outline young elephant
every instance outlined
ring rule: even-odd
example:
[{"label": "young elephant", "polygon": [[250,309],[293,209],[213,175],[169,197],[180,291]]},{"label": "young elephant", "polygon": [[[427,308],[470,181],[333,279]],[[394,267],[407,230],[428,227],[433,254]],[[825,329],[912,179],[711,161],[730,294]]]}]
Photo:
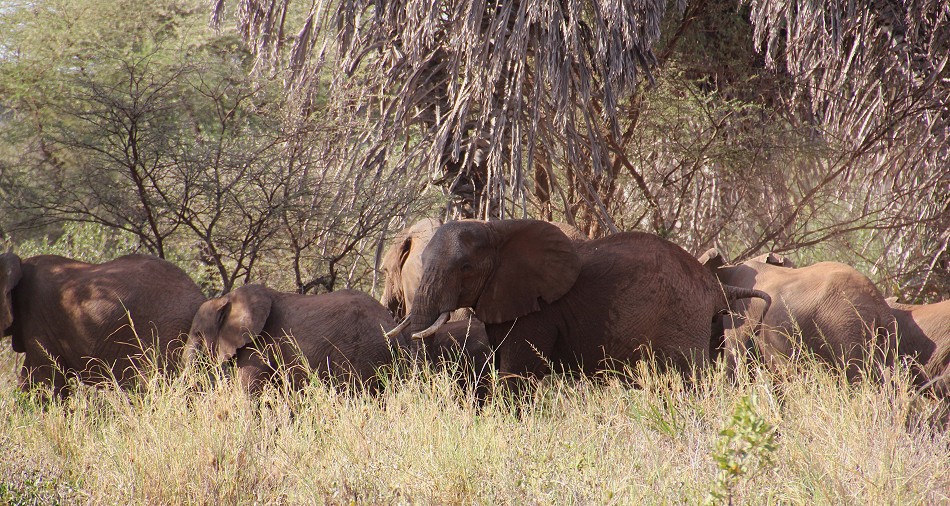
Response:
[{"label": "young elephant", "polygon": [[950,378],[950,300],[931,304],[917,305],[897,303],[895,299],[886,299],[896,320],[899,339],[898,348],[899,356],[912,358],[921,368],[918,379],[921,384],[941,376]]},{"label": "young elephant", "polygon": [[123,256],[102,264],[91,264],[53,255],[44,255],[21,259],[15,253],[0,254],[0,283],[4,296],[0,302],[0,327],[5,335],[11,335],[13,350],[26,355],[19,377],[20,388],[38,385],[50,386],[55,395],[67,395],[65,374],[87,383],[96,383],[113,377],[126,386],[135,378],[145,362],[156,359],[161,370],[177,360],[173,357],[182,345],[181,335],[187,332],[192,318],[204,299],[201,290],[180,268],[160,258],[137,254]]},{"label": "young elephant", "polygon": [[849,266],[835,262],[824,262],[801,268],[790,268],[772,256],[761,257],[736,265],[726,265],[718,252],[713,249],[703,254],[699,260],[715,273],[723,284],[760,290],[770,295],[773,304],[767,308],[758,301],[741,301],[733,307],[733,315],[724,319],[727,359],[734,368],[739,355],[754,339],[767,363],[776,369],[795,353],[796,336],[800,333],[803,346],[827,362],[844,366],[849,378],[856,378],[865,360],[890,347],[894,326],[894,319],[882,295],[868,278]]},{"label": "young elephant", "polygon": [[421,257],[422,253],[435,231],[440,225],[439,221],[432,219],[423,219],[397,233],[393,243],[384,254],[381,267],[384,274],[384,288],[381,301],[397,319],[402,319],[411,309],[411,302],[419,285],[421,274]]},{"label": "young elephant", "polygon": [[490,367],[493,359],[492,349],[487,336],[484,324],[475,318],[450,322],[443,325],[431,336],[424,340],[425,357],[429,362],[458,376],[460,387],[474,389],[478,397],[483,397],[491,371]]},{"label": "young elephant", "polygon": [[252,284],[241,287],[224,296],[209,300],[201,306],[193,321],[186,349],[186,360],[192,360],[199,350],[207,350],[217,365],[235,358],[240,383],[253,392],[259,391],[265,383],[276,380],[281,366],[285,366],[291,388],[302,388],[308,380],[308,368],[325,380],[331,377],[347,381],[353,380],[367,386],[373,386],[377,368],[393,361],[394,353],[383,333],[396,326],[388,311],[369,295],[354,290],[344,290],[320,295],[306,295],[279,292],[261,285]]},{"label": "young elephant", "polygon": [[488,338],[495,353],[500,375],[541,377],[551,371],[549,366],[591,374],[642,358],[650,347],[662,363],[667,361],[679,370],[687,373],[693,364],[703,365],[709,358],[711,324],[715,315],[727,306],[726,299],[761,295],[752,291],[721,287],[714,276],[678,246],[654,235],[637,232],[622,233],[602,239],[579,242],[572,241],[555,225],[537,220],[506,220],[489,222],[469,221],[451,222],[437,229],[424,253],[421,283],[414,301],[411,319],[413,338],[425,339],[438,330],[453,309],[472,306],[477,318],[484,322]]}]

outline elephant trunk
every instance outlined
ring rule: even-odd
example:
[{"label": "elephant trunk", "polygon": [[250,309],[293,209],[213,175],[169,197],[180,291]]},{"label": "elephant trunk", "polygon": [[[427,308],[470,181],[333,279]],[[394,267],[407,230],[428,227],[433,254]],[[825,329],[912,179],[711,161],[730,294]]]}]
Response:
[{"label": "elephant trunk", "polygon": [[763,314],[767,312],[772,302],[771,297],[765,292],[760,290],[748,288],[732,286],[723,284],[722,286],[725,296],[725,305],[721,310],[728,310],[731,303],[739,299],[752,298],[759,298],[765,301],[766,306]]},{"label": "elephant trunk", "polygon": [[419,338],[417,334],[424,333],[431,336],[433,324],[438,322],[440,326],[446,320],[441,317],[450,310],[456,308],[447,308],[448,305],[439,300],[443,293],[438,298],[435,294],[436,292],[427,287],[417,290],[413,304],[413,309],[410,320],[411,321],[410,332],[414,338]]},{"label": "elephant trunk", "polygon": [[198,336],[190,335],[185,344],[181,357],[183,370],[186,369],[195,367],[196,363],[201,360],[200,356],[209,353],[209,350],[203,338],[200,338],[200,333]]},{"label": "elephant trunk", "polygon": [[197,354],[197,349],[192,340],[189,340],[186,344],[182,357],[183,361],[183,366],[186,367],[194,363],[195,358]]},{"label": "elephant trunk", "polygon": [[397,319],[408,315],[408,310],[398,294],[394,293],[393,289],[387,285],[384,289],[381,299],[381,302],[393,315]]}]

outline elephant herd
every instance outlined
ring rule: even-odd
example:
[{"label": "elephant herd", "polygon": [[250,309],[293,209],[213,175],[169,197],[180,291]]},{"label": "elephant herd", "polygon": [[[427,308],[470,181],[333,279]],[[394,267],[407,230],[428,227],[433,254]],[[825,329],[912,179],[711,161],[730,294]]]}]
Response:
[{"label": "elephant herd", "polygon": [[382,260],[385,283],[381,302],[353,289],[315,295],[279,292],[255,283],[209,300],[184,272],[162,259],[145,255],[129,255],[98,265],[47,255],[22,259],[11,253],[0,255],[0,286],[5,296],[0,307],[0,325],[12,339],[13,351],[26,354],[18,380],[22,389],[42,384],[60,396],[68,394],[68,375],[90,384],[113,378],[128,385],[147,364],[169,373],[204,356],[215,366],[233,363],[235,376],[250,392],[276,381],[298,389],[314,376],[373,384],[379,368],[391,363],[401,350],[440,362],[456,357],[475,378],[483,377],[493,365],[502,381],[541,377],[553,371],[595,373],[619,368],[650,355],[660,364],[688,376],[722,355],[733,372],[747,353],[757,351],[768,367],[780,372],[800,353],[809,352],[856,378],[864,367],[900,360],[911,362],[919,384],[945,382],[950,373],[950,301],[916,307],[886,300],[869,279],[847,265],[827,261],[799,269],[773,253],[731,266],[713,249],[696,258],[668,240],[643,232],[626,232],[591,241],[569,225],[532,220],[456,221],[444,224],[425,219],[400,232]]}]

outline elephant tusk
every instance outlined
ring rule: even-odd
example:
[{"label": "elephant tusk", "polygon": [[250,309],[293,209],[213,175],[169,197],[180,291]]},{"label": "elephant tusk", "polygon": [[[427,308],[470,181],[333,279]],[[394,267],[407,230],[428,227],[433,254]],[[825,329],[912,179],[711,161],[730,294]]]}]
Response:
[{"label": "elephant tusk", "polygon": [[383,335],[388,339],[391,339],[396,336],[406,328],[410,324],[411,313],[408,313],[404,319],[394,328]]},{"label": "elephant tusk", "polygon": [[412,339],[424,339],[434,334],[448,319],[450,315],[450,312],[443,312],[430,327],[417,333],[412,334]]}]

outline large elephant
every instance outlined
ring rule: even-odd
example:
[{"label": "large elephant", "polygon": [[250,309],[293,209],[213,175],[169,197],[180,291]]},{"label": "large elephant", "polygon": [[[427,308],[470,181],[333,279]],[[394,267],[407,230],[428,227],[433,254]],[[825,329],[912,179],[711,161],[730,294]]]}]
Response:
[{"label": "large elephant", "polygon": [[843,366],[849,378],[855,379],[868,358],[880,357],[880,353],[892,346],[894,319],[882,295],[868,278],[851,267],[837,262],[823,262],[801,268],[790,268],[791,262],[774,255],[760,257],[735,265],[726,265],[720,254],[713,248],[702,255],[699,260],[717,275],[723,284],[760,290],[771,296],[772,304],[767,308],[759,301],[740,301],[734,306],[732,315],[723,318],[727,359],[734,368],[739,356],[755,342],[765,362],[778,371],[796,353],[799,336],[804,347],[828,363]]},{"label": "large elephant", "polygon": [[925,382],[940,377],[950,378],[950,300],[924,305],[901,304],[892,299],[886,299],[896,320],[898,337],[898,355],[911,358],[920,366],[918,381]]},{"label": "large elephant", "polygon": [[682,372],[689,371],[693,364],[704,365],[710,354],[710,328],[715,315],[727,307],[727,300],[760,295],[752,291],[720,286],[714,276],[678,246],[654,235],[637,232],[622,233],[602,239],[578,242],[570,240],[557,226],[537,220],[506,220],[489,222],[467,221],[447,223],[436,231],[423,254],[423,268],[420,286],[414,299],[411,320],[413,337],[424,339],[439,328],[453,309],[471,306],[477,318],[484,322],[501,377],[542,377],[552,368],[579,371],[590,374],[640,359],[651,349],[663,365],[669,363]]},{"label": "large elephant", "polygon": [[207,351],[216,366],[235,358],[239,382],[251,392],[258,392],[266,383],[276,381],[279,373],[286,373],[290,388],[299,389],[308,382],[308,369],[324,379],[333,378],[369,386],[376,385],[377,368],[392,362],[395,348],[400,342],[389,342],[383,333],[395,327],[395,322],[387,310],[368,294],[352,290],[343,290],[325,294],[309,295],[279,292],[258,284],[244,285],[223,296],[206,301],[195,315],[185,353],[187,362],[193,360],[198,352]]},{"label": "large elephant", "polygon": [[[393,243],[384,254],[381,266],[385,281],[381,302],[388,307],[395,317],[401,320],[412,310],[412,302],[420,282],[422,270],[422,253],[436,231],[442,224],[437,220],[428,218],[419,221],[401,231],[396,235]],[[587,240],[586,236],[575,227],[565,223],[553,222],[570,239],[576,241]],[[465,320],[471,315],[467,312],[461,311],[453,314],[452,321]]]},{"label": "large elephant", "polygon": [[13,350],[26,355],[19,377],[20,388],[41,385],[51,387],[55,395],[68,395],[66,376],[74,376],[87,383],[95,383],[113,378],[125,385],[135,378],[145,362],[155,360],[162,370],[177,359],[171,355],[178,353],[193,316],[205,299],[199,287],[180,269],[167,261],[147,255],[126,255],[102,264],[91,264],[58,256],[44,255],[21,259],[13,253],[0,254],[0,286],[5,294],[0,305],[0,323],[5,335],[11,335]]}]

